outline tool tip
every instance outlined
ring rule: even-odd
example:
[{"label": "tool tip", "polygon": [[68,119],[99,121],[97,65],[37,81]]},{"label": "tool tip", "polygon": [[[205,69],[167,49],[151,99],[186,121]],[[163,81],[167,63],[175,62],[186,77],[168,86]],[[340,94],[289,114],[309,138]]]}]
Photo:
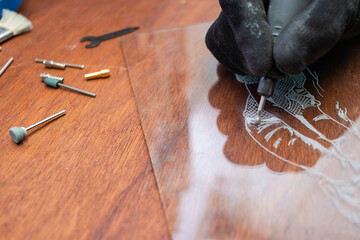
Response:
[{"label": "tool tip", "polygon": [[23,127],[14,127],[9,130],[9,133],[13,141],[17,144],[19,144],[24,141],[25,138],[27,133],[25,128]]},{"label": "tool tip", "polygon": [[260,124],[261,120],[261,118],[259,114],[258,114],[254,120],[255,120],[255,124],[258,124],[256,125]]}]

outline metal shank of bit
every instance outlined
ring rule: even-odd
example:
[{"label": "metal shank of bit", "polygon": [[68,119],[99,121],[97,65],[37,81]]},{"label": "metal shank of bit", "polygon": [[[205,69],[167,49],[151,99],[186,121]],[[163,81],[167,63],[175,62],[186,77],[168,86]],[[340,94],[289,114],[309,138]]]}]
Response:
[{"label": "metal shank of bit", "polygon": [[89,92],[79,89],[77,89],[77,88],[62,84],[63,83],[58,83],[58,87],[59,86],[75,91],[91,97],[96,97],[96,94],[94,93]]},{"label": "metal shank of bit", "polygon": [[83,69],[84,67],[84,65],[80,65],[68,63],[64,63],[67,67],[78,68],[79,69]]},{"label": "metal shank of bit", "polygon": [[35,61],[35,62],[39,63],[43,63],[46,67],[51,68],[65,69],[66,67],[70,67],[74,68],[83,69],[84,67],[84,65],[80,65],[68,63],[65,63],[55,62],[51,60],[40,59],[36,58]]},{"label": "metal shank of bit", "polygon": [[1,69],[0,72],[0,76],[3,74],[13,61],[13,57],[11,57]]},{"label": "metal shank of bit", "polygon": [[27,131],[37,126],[49,121],[54,119],[58,117],[60,117],[66,113],[66,111],[64,110],[61,111],[53,115],[38,122],[24,129]]}]

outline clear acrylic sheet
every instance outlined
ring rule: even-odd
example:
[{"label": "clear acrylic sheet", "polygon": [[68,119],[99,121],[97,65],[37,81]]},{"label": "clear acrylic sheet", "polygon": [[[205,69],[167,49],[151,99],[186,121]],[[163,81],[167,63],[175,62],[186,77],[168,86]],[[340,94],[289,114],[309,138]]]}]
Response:
[{"label": "clear acrylic sheet", "polygon": [[359,59],[359,54],[360,44],[354,43],[350,46],[341,46],[339,50],[332,53],[326,59],[302,73],[279,82],[275,94],[266,105],[262,123],[257,126],[252,123],[259,98],[256,92],[258,78],[240,76],[236,77],[219,64],[205,47],[204,39],[209,23],[128,37],[122,42],[134,91],[137,99],[141,119],[161,197],[171,233],[175,239],[357,239],[360,233],[360,136],[358,131],[360,127],[359,90],[359,73],[354,73],[359,67],[357,62],[345,59]]}]

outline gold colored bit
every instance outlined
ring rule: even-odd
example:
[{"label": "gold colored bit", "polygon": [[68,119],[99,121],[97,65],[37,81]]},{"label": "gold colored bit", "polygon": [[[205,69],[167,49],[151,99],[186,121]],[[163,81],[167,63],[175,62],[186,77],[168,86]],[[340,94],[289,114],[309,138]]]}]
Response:
[{"label": "gold colored bit", "polygon": [[99,78],[105,78],[110,76],[110,70],[108,69],[104,69],[102,70],[97,72],[91,73],[89,73],[84,75],[85,79],[89,80]]}]

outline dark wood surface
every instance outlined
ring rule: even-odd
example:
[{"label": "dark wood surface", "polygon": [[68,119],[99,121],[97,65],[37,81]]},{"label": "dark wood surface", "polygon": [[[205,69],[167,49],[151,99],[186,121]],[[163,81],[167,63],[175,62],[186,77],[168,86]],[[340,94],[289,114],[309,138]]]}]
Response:
[{"label": "dark wood surface", "polygon": [[[233,75],[216,62],[204,45],[204,36],[210,24],[200,24],[187,27],[127,37],[122,40],[131,80],[137,100],[143,127],[170,230],[175,239],[357,239],[360,232],[359,184],[360,142],[359,131],[359,118],[360,48],[359,39],[342,43],[328,55],[310,67],[310,72],[283,81],[288,84],[288,88],[274,94],[274,99],[279,98],[275,105],[266,102],[267,117],[262,118],[269,126],[249,124],[251,96],[258,102],[259,98],[256,92],[256,84],[244,84],[237,81]],[[289,108],[279,108],[288,102],[292,104]],[[315,122],[314,118],[321,115],[322,119]],[[304,86],[300,84],[303,78],[307,79]],[[341,118],[341,108],[347,117]]]},{"label": "dark wood surface", "polygon": [[[141,125],[136,103],[119,39],[110,40],[93,49],[87,49],[79,41],[84,35],[100,35],[131,26],[140,26],[138,33],[170,28],[213,20],[220,10],[216,1],[142,1],[86,1],[46,1],[24,0],[19,11],[33,23],[33,31],[3,43],[0,55],[1,67],[10,57],[14,57],[14,62],[0,79],[0,239],[169,239],[170,234],[160,198]],[[23,144],[17,145],[11,141],[8,131],[13,126],[28,126],[63,109],[68,112],[65,116],[29,134]],[[39,74],[43,72],[65,77],[65,84],[96,93],[95,99],[64,90],[47,88],[40,80]],[[85,70],[67,68],[65,71],[44,68],[42,64],[35,63],[33,58],[39,58],[85,65]],[[111,78],[87,82],[82,75],[108,67],[111,71]],[[137,52],[137,46],[130,51]]]}]

